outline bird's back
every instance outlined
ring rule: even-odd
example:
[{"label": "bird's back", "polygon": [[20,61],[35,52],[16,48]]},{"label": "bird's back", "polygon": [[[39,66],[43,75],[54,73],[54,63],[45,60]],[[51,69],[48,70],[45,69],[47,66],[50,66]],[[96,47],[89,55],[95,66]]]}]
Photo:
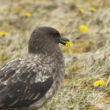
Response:
[{"label": "bird's back", "polygon": [[[58,88],[59,85],[63,79],[64,75],[64,63],[62,59],[59,61],[60,60],[55,57],[43,55],[36,55],[30,54],[26,56],[25,57],[14,60],[6,64],[0,71],[0,106],[1,108],[5,107],[8,108],[12,108],[25,107],[33,104],[34,102],[37,109],[38,108],[48,101],[47,100],[51,98],[55,93]],[[55,60],[56,58],[56,62]]]}]

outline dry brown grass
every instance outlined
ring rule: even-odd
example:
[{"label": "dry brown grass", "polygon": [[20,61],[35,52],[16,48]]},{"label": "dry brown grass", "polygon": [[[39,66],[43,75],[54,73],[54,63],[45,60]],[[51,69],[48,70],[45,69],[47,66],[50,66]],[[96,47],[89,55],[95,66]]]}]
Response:
[{"label": "dry brown grass", "polygon": [[[64,36],[68,36],[73,42],[72,46],[67,48],[62,46],[61,47],[64,53],[66,65],[66,72],[65,79],[63,83],[61,88],[52,100],[42,108],[39,110],[110,110],[110,1],[108,0],[77,0],[76,1],[72,0],[15,0],[0,0],[0,32],[5,31],[9,33],[7,36],[0,36],[0,66],[1,66],[8,61],[17,57],[22,56],[27,53],[27,45],[29,37],[33,29],[40,26],[51,26],[59,30]],[[93,87],[93,82],[102,79],[106,82],[104,86]],[[83,24],[88,26],[89,31],[84,34],[80,32],[78,27]],[[98,10],[96,12],[92,12],[88,9],[92,6]],[[24,16],[25,12],[30,12],[32,16],[28,17]],[[79,12],[80,8],[86,9],[84,13]]]}]

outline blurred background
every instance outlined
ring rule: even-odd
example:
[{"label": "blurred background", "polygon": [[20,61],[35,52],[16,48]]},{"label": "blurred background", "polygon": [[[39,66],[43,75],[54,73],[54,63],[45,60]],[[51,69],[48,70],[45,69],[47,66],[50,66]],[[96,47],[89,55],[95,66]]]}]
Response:
[{"label": "blurred background", "polygon": [[110,110],[110,0],[0,0],[0,68],[7,62],[15,58],[21,57],[27,53],[28,40],[30,36],[32,31],[36,28],[42,26],[50,26],[59,30],[62,35],[67,37],[72,40],[72,45],[68,47],[61,46],[65,58],[66,68],[65,80],[64,81],[61,88],[48,104],[44,105],[40,110]]}]

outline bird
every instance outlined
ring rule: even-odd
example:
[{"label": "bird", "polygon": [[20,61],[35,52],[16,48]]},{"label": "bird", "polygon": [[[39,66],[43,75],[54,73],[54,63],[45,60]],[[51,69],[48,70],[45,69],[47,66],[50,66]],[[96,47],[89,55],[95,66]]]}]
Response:
[{"label": "bird", "polygon": [[60,44],[66,45],[66,41],[67,42],[71,41],[68,38],[62,37],[58,30],[52,27],[44,26],[42,27],[36,28],[32,33],[28,43],[28,51],[26,55],[20,58],[17,58],[13,60],[6,63],[0,70],[0,110],[37,110],[40,108],[50,100],[55,94],[59,88],[64,78],[65,70],[64,56],[63,55],[59,45]]}]

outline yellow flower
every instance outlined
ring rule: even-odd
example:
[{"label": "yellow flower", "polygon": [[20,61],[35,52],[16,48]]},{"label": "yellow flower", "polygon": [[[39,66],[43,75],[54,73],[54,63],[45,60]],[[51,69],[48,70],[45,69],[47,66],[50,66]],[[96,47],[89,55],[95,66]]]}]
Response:
[{"label": "yellow flower", "polygon": [[68,46],[66,47],[71,46],[72,42],[70,41],[65,41],[65,46]]},{"label": "yellow flower", "polygon": [[105,84],[104,80],[98,80],[93,83],[94,87],[96,87],[100,85],[105,85]]},{"label": "yellow flower", "polygon": [[26,17],[30,17],[31,15],[31,13],[27,12],[25,14]]},{"label": "yellow flower", "polygon": [[93,12],[96,12],[97,11],[96,8],[92,7],[90,7],[89,10]]},{"label": "yellow flower", "polygon": [[85,25],[80,25],[79,28],[81,32],[86,33],[88,32],[88,27]]},{"label": "yellow flower", "polygon": [[82,8],[81,8],[78,10],[82,13],[84,13],[86,11]]},{"label": "yellow flower", "polygon": [[7,33],[9,32],[0,32],[0,35],[4,36],[9,34]]}]

